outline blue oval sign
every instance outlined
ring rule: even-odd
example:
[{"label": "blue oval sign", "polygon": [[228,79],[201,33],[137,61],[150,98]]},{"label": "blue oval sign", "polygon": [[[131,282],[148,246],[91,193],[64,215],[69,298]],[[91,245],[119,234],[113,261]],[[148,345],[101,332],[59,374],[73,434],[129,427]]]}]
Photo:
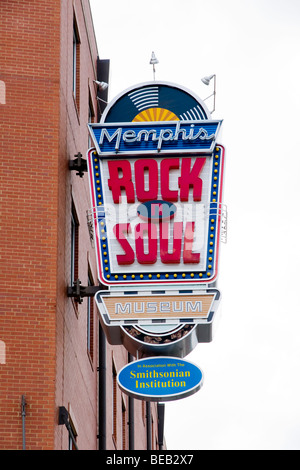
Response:
[{"label": "blue oval sign", "polygon": [[152,200],[139,205],[137,209],[138,214],[143,220],[156,222],[160,221],[169,220],[173,218],[177,210],[176,206],[172,203],[166,201],[160,200]]},{"label": "blue oval sign", "polygon": [[122,391],[128,395],[138,399],[152,401],[171,401],[187,397],[195,393],[201,388],[203,381],[203,376],[202,372],[196,365],[184,360],[172,357],[150,357],[152,358],[143,359],[132,362],[122,368],[118,375],[118,384]]}]

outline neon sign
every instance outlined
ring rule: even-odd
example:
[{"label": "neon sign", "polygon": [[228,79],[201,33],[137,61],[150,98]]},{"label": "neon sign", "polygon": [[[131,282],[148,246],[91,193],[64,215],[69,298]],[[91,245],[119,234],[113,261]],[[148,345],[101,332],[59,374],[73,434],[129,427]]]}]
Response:
[{"label": "neon sign", "polygon": [[[88,124],[95,147],[88,152],[88,163],[99,279],[106,285],[184,284],[210,284],[217,278],[221,223],[224,156],[226,150],[216,141],[222,121],[212,121],[203,103],[185,90],[164,83],[138,87],[123,93],[108,106],[100,124]],[[151,93],[155,95],[155,103],[147,101]]]},{"label": "neon sign", "polygon": [[100,278],[103,283],[118,283],[155,282],[162,280],[169,282],[210,282],[216,278],[221,218],[222,177],[224,160],[224,148],[218,145],[213,155],[205,157],[189,156],[149,159],[139,159],[133,158],[117,160],[101,159],[94,150],[89,153],[89,166],[91,178],[98,260],[100,268]]}]

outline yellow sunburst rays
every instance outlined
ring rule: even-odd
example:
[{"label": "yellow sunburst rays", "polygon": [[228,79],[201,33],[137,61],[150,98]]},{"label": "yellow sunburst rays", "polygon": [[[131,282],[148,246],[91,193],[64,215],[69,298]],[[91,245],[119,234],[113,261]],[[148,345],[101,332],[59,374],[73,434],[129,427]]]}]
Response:
[{"label": "yellow sunburst rays", "polygon": [[137,114],[133,120],[133,122],[142,122],[149,121],[147,122],[164,121],[178,121],[179,119],[174,113],[166,109],[162,108],[151,108],[144,110]]}]

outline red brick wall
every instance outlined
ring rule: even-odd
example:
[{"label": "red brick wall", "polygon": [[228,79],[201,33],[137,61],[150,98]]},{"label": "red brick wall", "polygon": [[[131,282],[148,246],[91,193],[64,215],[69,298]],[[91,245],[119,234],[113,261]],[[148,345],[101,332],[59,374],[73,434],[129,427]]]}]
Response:
[{"label": "red brick wall", "polygon": [[57,223],[58,164],[57,151],[59,144],[59,67],[60,1],[35,1],[31,0],[15,2],[4,0],[0,2],[1,30],[0,80],[6,84],[6,103],[1,105],[1,136],[0,140],[1,170],[1,220],[0,243],[1,255],[0,284],[1,295],[0,338],[6,344],[6,364],[0,366],[0,449],[22,449],[21,396],[26,395],[26,423],[27,427],[26,446],[31,449],[53,449],[53,424],[55,405],[55,358]]}]

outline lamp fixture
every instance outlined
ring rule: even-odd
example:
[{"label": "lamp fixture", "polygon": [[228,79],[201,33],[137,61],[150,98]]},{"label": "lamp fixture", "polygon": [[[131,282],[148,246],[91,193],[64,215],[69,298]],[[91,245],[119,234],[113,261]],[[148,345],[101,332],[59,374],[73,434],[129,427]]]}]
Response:
[{"label": "lamp fixture", "polygon": [[203,77],[201,80],[204,84],[208,86],[209,85],[211,80],[214,79],[214,89],[213,93],[206,98],[205,99],[204,101],[213,96],[214,96],[214,103],[213,110],[209,112],[212,114],[215,110],[216,92],[216,75],[214,74],[212,75]]},{"label": "lamp fixture", "polygon": [[153,64],[153,78],[155,81],[155,65],[159,63],[158,59],[156,57],[154,52],[153,51],[151,56],[150,63],[152,66]]},{"label": "lamp fixture", "polygon": [[213,77],[215,77],[215,75],[209,75],[211,76],[206,76],[201,79],[201,80],[205,85],[209,85],[210,82]]},{"label": "lamp fixture", "polygon": [[97,86],[99,90],[99,91],[103,91],[107,89],[108,87],[108,83],[101,81],[93,80],[93,81]]}]

